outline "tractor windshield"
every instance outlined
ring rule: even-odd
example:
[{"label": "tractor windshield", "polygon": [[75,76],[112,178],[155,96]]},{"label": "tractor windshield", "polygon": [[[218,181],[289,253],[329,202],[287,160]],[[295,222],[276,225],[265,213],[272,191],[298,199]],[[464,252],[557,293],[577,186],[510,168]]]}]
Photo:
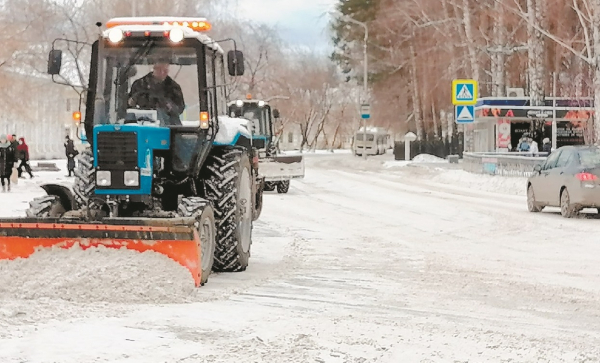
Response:
[{"label": "tractor windshield", "polygon": [[[242,107],[241,113],[241,117],[250,121],[251,121],[253,132],[256,135],[269,135],[269,110],[268,106],[259,106],[258,103],[253,102],[249,103],[244,103]],[[232,117],[235,117],[235,111],[231,109],[230,113]]]},{"label": "tractor windshield", "polygon": [[197,49],[192,47],[173,47],[166,43],[147,41],[127,46],[101,48],[99,52],[98,76],[94,110],[94,124],[114,124],[131,123],[154,124],[158,126],[173,126],[185,124],[200,124]]}]

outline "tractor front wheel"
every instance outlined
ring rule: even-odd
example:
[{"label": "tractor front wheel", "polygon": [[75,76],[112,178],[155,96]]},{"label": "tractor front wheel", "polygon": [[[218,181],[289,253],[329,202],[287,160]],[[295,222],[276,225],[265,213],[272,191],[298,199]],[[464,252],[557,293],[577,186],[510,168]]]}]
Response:
[{"label": "tractor front wheel", "polygon": [[96,173],[93,165],[94,161],[92,151],[90,150],[85,150],[75,158],[78,160],[78,165],[74,171],[75,175],[75,179],[73,187],[74,196],[77,204],[78,209],[88,206],[88,202],[90,197],[94,192],[96,180]]},{"label": "tractor front wheel", "polygon": [[65,207],[63,206],[59,197],[55,195],[48,195],[36,198],[35,198],[29,203],[30,207],[26,211],[26,217],[49,218],[57,218],[62,216],[66,211]]},{"label": "tractor front wheel", "polygon": [[215,254],[213,270],[220,272],[227,272],[244,271],[248,265],[252,238],[254,200],[252,187],[253,179],[250,161],[246,149],[235,147],[219,147],[213,149],[204,166],[205,198],[211,201],[214,207],[216,226],[217,224]]}]

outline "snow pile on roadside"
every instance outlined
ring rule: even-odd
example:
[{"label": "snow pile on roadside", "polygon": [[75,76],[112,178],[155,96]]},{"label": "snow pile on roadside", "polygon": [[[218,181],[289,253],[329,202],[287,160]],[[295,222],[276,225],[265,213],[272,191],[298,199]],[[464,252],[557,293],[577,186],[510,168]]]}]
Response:
[{"label": "snow pile on roadside", "polygon": [[59,299],[76,302],[143,303],[178,303],[187,301],[195,289],[193,279],[189,271],[179,264],[164,255],[150,251],[142,253],[136,251],[123,249],[118,250],[101,247],[82,250],[79,246],[68,250],[57,248],[42,249],[26,259],[4,260],[0,262],[0,299],[15,299],[34,300],[42,298]]},{"label": "snow pile on roadside", "polygon": [[383,167],[387,169],[391,168],[400,167],[404,167],[420,163],[448,163],[448,160],[429,154],[417,154],[413,159],[409,161],[401,160],[397,160],[387,161],[383,162]]},{"label": "snow pile on roadside", "polygon": [[391,168],[400,167],[404,167],[408,166],[412,164],[412,161],[395,160],[393,161],[387,161],[382,164],[384,168],[388,169]]},{"label": "snow pile on roadside", "polygon": [[510,177],[479,174],[472,173],[462,170],[454,170],[438,169],[439,173],[433,176],[430,180],[434,182],[446,184],[453,184],[459,187],[470,189],[475,189],[484,191],[515,195],[526,195],[526,187],[527,177]]},{"label": "snow pile on roadside", "polygon": [[449,162],[445,159],[429,154],[419,154],[414,157],[412,161],[416,163],[447,163]]}]

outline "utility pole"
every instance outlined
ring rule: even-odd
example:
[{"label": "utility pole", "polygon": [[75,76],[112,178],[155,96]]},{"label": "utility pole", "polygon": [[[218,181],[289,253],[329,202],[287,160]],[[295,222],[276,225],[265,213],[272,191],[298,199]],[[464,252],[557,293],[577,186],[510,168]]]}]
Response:
[{"label": "utility pole", "polygon": [[[364,28],[365,32],[363,46],[364,59],[363,61],[364,65],[363,78],[363,103],[368,103],[368,55],[367,51],[368,31],[368,27],[366,23],[356,20],[348,15],[342,14],[338,11],[334,11],[334,13],[340,14],[341,18],[353,23],[360,25]],[[367,132],[366,127],[366,118],[363,117],[363,157],[366,161],[367,156],[366,151],[366,136]]]},{"label": "utility pole", "polygon": [[556,150],[557,146],[557,130],[556,109],[556,99],[557,77],[557,73],[553,71],[553,106],[552,113],[553,111],[552,130],[552,150]]}]

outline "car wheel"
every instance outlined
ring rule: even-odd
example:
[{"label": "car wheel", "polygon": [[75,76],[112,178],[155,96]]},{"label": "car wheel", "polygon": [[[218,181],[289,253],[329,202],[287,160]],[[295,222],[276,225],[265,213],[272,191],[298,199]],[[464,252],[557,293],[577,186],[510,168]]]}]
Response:
[{"label": "car wheel", "polygon": [[541,212],[544,207],[538,205],[535,199],[535,197],[532,185],[529,185],[527,191],[527,205],[529,212],[535,212],[533,213]]},{"label": "car wheel", "polygon": [[570,203],[570,198],[568,190],[566,188],[562,191],[560,201],[561,215],[566,218],[571,218],[577,215],[578,210]]}]

